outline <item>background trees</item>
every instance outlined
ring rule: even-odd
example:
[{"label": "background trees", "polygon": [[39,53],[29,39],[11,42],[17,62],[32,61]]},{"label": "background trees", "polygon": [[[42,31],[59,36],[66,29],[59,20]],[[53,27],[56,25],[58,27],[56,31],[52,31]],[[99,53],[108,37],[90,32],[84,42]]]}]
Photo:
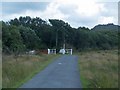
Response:
[{"label": "background trees", "polygon": [[15,53],[13,52],[18,53],[23,52],[25,48],[25,45],[23,44],[21,35],[19,31],[18,27],[12,25],[8,25],[3,22],[2,26],[3,24],[2,29],[2,40],[3,52],[10,53]]},{"label": "background trees", "polygon": [[91,29],[85,27],[73,28],[67,23],[62,20],[54,19],[49,19],[50,24],[48,21],[42,20],[40,17],[32,18],[28,16],[27,16],[25,17],[20,17],[19,19],[15,18],[15,19],[8,21],[10,22],[5,22],[1,21],[0,23],[2,23],[2,38],[3,52],[6,53],[23,52],[27,50],[31,50],[35,49],[35,50],[39,49],[56,48],[59,50],[61,47],[62,49],[64,42],[67,48],[74,48],[75,50],[94,49],[110,49],[114,48],[118,46],[118,31],[120,30],[120,26],[112,24],[102,25],[98,25]]},{"label": "background trees", "polygon": [[25,45],[27,49],[32,50],[36,49],[40,49],[41,39],[36,35],[35,31],[30,28],[22,26],[19,26],[18,28],[21,35],[22,41],[24,45]]}]

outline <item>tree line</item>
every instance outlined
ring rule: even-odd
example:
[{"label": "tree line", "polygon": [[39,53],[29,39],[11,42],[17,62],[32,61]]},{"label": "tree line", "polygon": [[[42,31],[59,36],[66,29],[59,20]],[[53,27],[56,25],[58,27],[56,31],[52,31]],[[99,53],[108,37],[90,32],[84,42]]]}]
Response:
[{"label": "tree line", "polygon": [[24,17],[19,17],[18,19],[16,18],[6,22],[2,21],[0,21],[1,24],[2,22],[2,48],[3,53],[11,54],[12,53],[20,53],[31,50],[38,50],[50,48],[55,48],[58,50],[63,47],[63,44],[67,45],[66,46],[66,48],[73,48],[73,49],[78,51],[92,49],[110,49],[117,48],[118,44],[118,38],[119,34],[120,26],[112,24],[102,25],[98,25],[91,29],[85,27],[81,27],[75,28],[71,27],[68,23],[58,19],[50,19],[47,21],[44,20],[38,17],[34,18],[32,18],[28,16]]}]

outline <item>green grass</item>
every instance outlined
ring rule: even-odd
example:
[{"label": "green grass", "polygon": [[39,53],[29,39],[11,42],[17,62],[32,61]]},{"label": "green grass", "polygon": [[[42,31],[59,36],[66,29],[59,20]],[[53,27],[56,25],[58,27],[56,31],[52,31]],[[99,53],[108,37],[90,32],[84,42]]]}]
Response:
[{"label": "green grass", "polygon": [[2,87],[2,42],[0,37],[0,90]]},{"label": "green grass", "polygon": [[36,74],[45,68],[49,64],[59,56],[57,55],[33,55],[29,56],[25,55],[24,56],[20,56],[16,58],[13,56],[3,56],[3,60],[2,75],[2,88],[16,88],[18,87],[30,79]]},{"label": "green grass", "polygon": [[2,87],[2,61],[1,57],[2,55],[0,53],[0,90]]},{"label": "green grass", "polygon": [[79,64],[80,76],[83,88],[118,88],[118,50],[108,50],[104,51],[100,50],[101,51],[96,51],[82,52],[78,54],[79,56],[79,62],[78,60]]}]

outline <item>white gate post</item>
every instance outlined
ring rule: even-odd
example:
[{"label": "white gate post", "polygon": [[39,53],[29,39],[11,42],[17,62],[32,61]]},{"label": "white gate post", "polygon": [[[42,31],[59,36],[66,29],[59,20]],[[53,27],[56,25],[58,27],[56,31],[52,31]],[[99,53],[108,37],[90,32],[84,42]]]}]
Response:
[{"label": "white gate post", "polygon": [[72,48],[71,50],[71,56],[72,54]]},{"label": "white gate post", "polygon": [[56,48],[55,50],[55,55],[56,53]]},{"label": "white gate post", "polygon": [[50,54],[50,49],[48,49],[48,54]]}]

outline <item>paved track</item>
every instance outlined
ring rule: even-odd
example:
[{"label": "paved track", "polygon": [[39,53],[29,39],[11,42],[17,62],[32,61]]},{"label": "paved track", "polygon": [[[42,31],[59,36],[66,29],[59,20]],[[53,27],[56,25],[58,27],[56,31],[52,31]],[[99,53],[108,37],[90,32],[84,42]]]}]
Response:
[{"label": "paved track", "polygon": [[62,56],[52,63],[42,71],[36,75],[30,80],[21,86],[20,88],[81,88],[80,77],[79,71],[78,68],[78,64],[77,60],[78,60],[77,56],[71,55],[65,55],[63,56]]}]

